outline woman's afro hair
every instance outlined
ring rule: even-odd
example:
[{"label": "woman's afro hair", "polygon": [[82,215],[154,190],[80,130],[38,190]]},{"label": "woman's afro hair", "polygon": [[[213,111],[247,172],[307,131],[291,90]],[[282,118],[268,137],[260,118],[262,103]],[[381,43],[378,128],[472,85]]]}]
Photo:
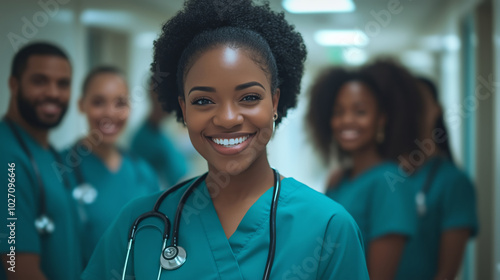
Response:
[{"label": "woman's afro hair", "polygon": [[178,72],[178,64],[184,50],[197,35],[209,31],[225,27],[232,27],[251,30],[264,38],[271,50],[277,64],[280,95],[277,124],[286,116],[288,109],[296,106],[305,61],[307,53],[305,45],[301,36],[284,18],[284,13],[272,12],[267,1],[262,5],[256,5],[250,0],[187,0],[184,4],[184,8],[163,25],[161,34],[154,44],[154,55],[151,70],[157,84],[155,87],[164,110],[171,112],[176,111],[178,121],[183,122],[182,112],[178,102],[178,96],[183,96],[182,90],[177,83],[178,75],[184,75]]}]

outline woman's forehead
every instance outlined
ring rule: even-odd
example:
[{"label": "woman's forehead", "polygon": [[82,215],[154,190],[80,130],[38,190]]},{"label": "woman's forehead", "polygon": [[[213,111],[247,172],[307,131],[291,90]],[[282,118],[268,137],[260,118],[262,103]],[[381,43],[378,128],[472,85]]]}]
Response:
[{"label": "woman's forehead", "polygon": [[201,54],[199,58],[195,61],[190,69],[186,74],[185,85],[193,83],[204,82],[212,83],[219,82],[223,82],[229,84],[234,83],[238,83],[246,79],[262,81],[268,83],[267,74],[250,56],[248,52],[240,48],[236,48],[228,46],[220,46],[216,48],[208,50]]}]

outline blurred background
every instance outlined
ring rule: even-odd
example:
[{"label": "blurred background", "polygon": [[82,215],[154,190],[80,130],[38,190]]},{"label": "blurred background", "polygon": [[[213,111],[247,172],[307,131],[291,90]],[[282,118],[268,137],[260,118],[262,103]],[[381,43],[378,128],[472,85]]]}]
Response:
[{"label": "blurred background", "polygon": [[[500,279],[500,98],[496,95],[500,86],[500,0],[344,0],[325,1],[335,3],[330,13],[314,13],[314,1],[293,1],[271,0],[274,11],[285,11],[286,17],[302,33],[309,51],[299,104],[282,123],[268,147],[271,164],[286,176],[291,176],[322,192],[327,172],[332,168],[323,166],[311,146],[303,122],[310,82],[323,67],[330,65],[359,66],[379,56],[391,56],[396,58],[414,73],[432,78],[438,85],[451,138],[453,156],[475,183],[477,189],[480,221],[480,235],[469,245],[460,279]],[[17,1],[2,1],[0,13],[0,93],[0,116],[5,114],[10,96],[7,81],[13,56],[19,47],[31,41],[41,40],[53,42],[64,48],[69,55],[73,66],[73,78],[71,106],[63,122],[50,136],[52,143],[58,148],[65,148],[86,134],[87,124],[76,105],[81,92],[82,78],[92,67],[103,64],[111,64],[123,69],[127,76],[131,95],[132,112],[127,129],[120,141],[125,147],[149,110],[147,78],[152,55],[152,46],[162,24],[182,7],[183,0],[107,0],[43,0],[37,1],[21,0]],[[192,166],[190,176],[200,173],[207,168],[192,146],[183,127],[170,118],[161,125],[189,159]],[[321,8],[324,12],[328,5],[322,2]]]}]

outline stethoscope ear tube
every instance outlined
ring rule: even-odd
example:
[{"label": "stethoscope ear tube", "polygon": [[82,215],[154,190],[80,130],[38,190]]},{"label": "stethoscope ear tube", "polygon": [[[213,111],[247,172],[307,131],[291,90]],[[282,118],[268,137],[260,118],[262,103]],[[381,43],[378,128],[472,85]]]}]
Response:
[{"label": "stethoscope ear tube", "polygon": [[127,269],[130,254],[135,238],[137,231],[138,226],[140,222],[147,218],[156,217],[163,221],[164,225],[163,237],[164,247],[169,235],[171,226],[170,222],[168,218],[165,214],[155,211],[149,211],[139,216],[134,222],[128,233],[128,243],[126,256],[122,274],[122,280],[125,280],[125,277]]},{"label": "stethoscope ear tube", "polygon": [[273,199],[271,204],[270,215],[270,243],[267,261],[266,262],[266,266],[264,272],[263,280],[268,280],[270,277],[271,269],[273,265],[275,253],[276,245],[276,215],[278,202],[281,186],[280,187],[281,179],[279,172],[273,169],[274,175],[274,180],[275,182],[273,192]]}]

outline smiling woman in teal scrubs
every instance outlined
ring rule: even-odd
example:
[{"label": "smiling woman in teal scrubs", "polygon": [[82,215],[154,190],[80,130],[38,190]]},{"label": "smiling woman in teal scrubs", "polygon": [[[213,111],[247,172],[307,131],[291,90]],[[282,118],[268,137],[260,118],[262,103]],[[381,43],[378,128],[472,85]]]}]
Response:
[{"label": "smiling woman in teal scrubs", "polygon": [[382,92],[376,82],[370,76],[358,71],[348,71],[341,68],[329,68],[322,73],[312,87],[310,104],[307,118],[316,147],[324,157],[326,163],[332,155],[331,150],[335,147],[343,165],[341,170],[333,173],[328,184],[327,196],[339,203],[352,215],[361,230],[366,248],[366,258],[370,279],[394,279],[405,244],[412,238],[416,230],[416,215],[410,179],[403,182],[392,179],[400,174],[394,155],[408,153],[408,145],[396,135],[410,132],[411,127],[401,126],[392,106],[397,106],[389,101],[390,92]]},{"label": "smiling woman in teal scrubs", "polygon": [[[474,187],[467,175],[454,164],[449,146],[448,134],[444,123],[441,106],[438,102],[436,86],[429,80],[425,78],[420,78],[420,93],[423,98],[425,111],[421,123],[422,129],[421,142],[425,144],[425,158],[418,164],[413,158],[407,158],[407,163],[417,163],[412,167],[414,171],[410,178],[414,183],[414,196],[419,198],[416,206],[419,211],[417,233],[405,249],[400,267],[396,279],[407,280],[430,279],[454,279],[458,273],[468,239],[476,235],[478,231],[478,222]],[[423,154],[423,150],[418,150]]]},{"label": "smiling woman in teal scrubs", "polygon": [[[257,6],[250,1],[229,1],[222,7],[218,1],[195,0],[187,1],[183,10],[165,24],[161,35],[155,43],[153,70],[170,73],[159,86],[160,97],[168,111],[176,112],[178,119],[185,123],[194,147],[207,161],[208,173],[194,189],[184,203],[179,201],[191,183],[182,184],[162,200],[153,215],[142,220],[129,232],[136,218],[153,209],[160,193],[133,201],[122,211],[101,240],[84,274],[83,279],[135,278],[144,279],[368,279],[360,232],[352,217],[338,204],[292,178],[277,176],[268,162],[266,146],[272,135],[274,125],[279,123],[289,108],[296,105],[306,52],[301,36],[280,15],[270,11],[269,6]],[[168,245],[178,245],[164,250],[162,215],[168,215],[174,229],[169,236]],[[184,205],[182,215],[175,217],[179,203]],[[181,247],[185,249],[185,263],[178,267],[184,256]],[[176,262],[164,261],[176,255]],[[129,233],[136,237],[129,243]]]},{"label": "smiling woman in teal scrubs", "polygon": [[87,136],[73,145],[70,149],[63,152],[65,163],[72,168],[77,187],[73,191],[73,196],[78,201],[80,213],[85,234],[82,241],[84,261],[88,261],[98,241],[109,225],[117,216],[123,206],[133,199],[159,190],[159,182],[152,168],[144,161],[117,148],[116,143],[120,134],[124,130],[130,111],[127,85],[120,71],[112,67],[98,67],[90,72],[84,81],[82,97],[79,102],[79,109],[86,115],[89,126],[89,132]]}]

